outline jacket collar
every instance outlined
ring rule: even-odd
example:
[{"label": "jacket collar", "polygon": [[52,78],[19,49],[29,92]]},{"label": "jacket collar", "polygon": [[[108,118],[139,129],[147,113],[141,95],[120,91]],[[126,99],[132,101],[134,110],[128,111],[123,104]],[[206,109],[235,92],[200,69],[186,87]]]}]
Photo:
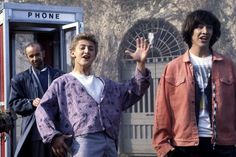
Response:
[{"label": "jacket collar", "polygon": [[[212,55],[213,63],[215,61],[219,61],[223,60],[223,59],[222,55],[214,51],[213,51]],[[189,49],[187,50],[186,51],[183,55],[183,62],[190,62]]]}]

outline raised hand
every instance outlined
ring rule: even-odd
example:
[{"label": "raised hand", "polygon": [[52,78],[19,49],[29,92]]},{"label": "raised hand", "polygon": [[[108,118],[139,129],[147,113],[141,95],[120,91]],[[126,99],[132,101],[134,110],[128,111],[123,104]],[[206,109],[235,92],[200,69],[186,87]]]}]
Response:
[{"label": "raised hand", "polygon": [[134,52],[129,51],[131,50],[127,50],[124,52],[128,54],[132,57],[131,58],[137,62],[137,67],[140,71],[144,71],[145,69],[145,64],[148,53],[150,46],[150,45],[147,39],[145,39],[142,37],[136,39],[136,51]]}]

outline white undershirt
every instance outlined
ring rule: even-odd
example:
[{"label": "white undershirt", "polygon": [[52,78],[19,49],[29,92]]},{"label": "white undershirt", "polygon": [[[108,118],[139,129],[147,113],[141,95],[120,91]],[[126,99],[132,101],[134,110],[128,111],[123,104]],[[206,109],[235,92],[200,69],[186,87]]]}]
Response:
[{"label": "white undershirt", "polygon": [[199,112],[199,119],[198,124],[199,136],[202,137],[212,137],[212,131],[211,124],[210,120],[209,113],[206,109],[206,106],[212,104],[208,104],[207,97],[207,96],[205,93],[205,88],[207,87],[210,75],[210,73],[212,66],[212,55],[210,55],[206,57],[200,57],[193,55],[195,54],[190,53],[190,59],[194,69],[194,74],[197,82],[200,89],[203,94],[201,97]]},{"label": "white undershirt", "polygon": [[87,75],[78,74],[71,72],[70,74],[77,78],[80,82],[85,88],[89,95],[98,103],[102,102],[101,101],[102,92],[104,88],[104,83],[97,77],[96,77],[93,75],[85,76]]}]

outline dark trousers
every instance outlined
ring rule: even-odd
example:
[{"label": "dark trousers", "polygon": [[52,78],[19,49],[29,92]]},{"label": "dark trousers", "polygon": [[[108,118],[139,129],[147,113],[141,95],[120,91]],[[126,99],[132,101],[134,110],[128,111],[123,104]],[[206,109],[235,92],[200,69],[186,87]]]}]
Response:
[{"label": "dark trousers", "polygon": [[52,151],[51,147],[47,144],[43,144],[42,141],[27,141],[28,143],[25,142],[25,143],[17,157],[55,157],[55,156]]},{"label": "dark trousers", "polygon": [[209,138],[200,138],[200,142],[198,146],[184,147],[175,147],[175,150],[172,152],[168,153],[167,157],[236,157],[236,147],[233,145],[223,146],[225,145],[215,145],[213,149],[213,145],[211,143],[211,139]]}]

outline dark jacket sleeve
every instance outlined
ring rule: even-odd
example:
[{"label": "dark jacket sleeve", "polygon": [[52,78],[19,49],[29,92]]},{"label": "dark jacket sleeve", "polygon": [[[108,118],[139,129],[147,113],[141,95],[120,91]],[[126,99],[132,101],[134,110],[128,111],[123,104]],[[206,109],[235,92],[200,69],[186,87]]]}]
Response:
[{"label": "dark jacket sleeve", "polygon": [[[31,89],[34,87],[30,87],[30,83],[28,83],[27,82],[25,78],[21,77],[16,77],[11,80],[10,94],[9,103],[10,107],[18,114],[23,116],[27,116],[31,114],[35,111],[36,108],[32,105],[33,99],[33,92],[35,92]],[[27,81],[29,82],[29,80]]]}]

